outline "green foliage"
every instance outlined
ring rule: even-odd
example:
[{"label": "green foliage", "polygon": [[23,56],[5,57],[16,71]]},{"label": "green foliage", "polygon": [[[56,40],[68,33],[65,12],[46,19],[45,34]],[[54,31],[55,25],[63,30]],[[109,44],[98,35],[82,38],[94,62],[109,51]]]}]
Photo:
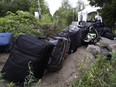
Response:
[{"label": "green foliage", "polygon": [[116,24],[115,26],[116,20],[116,0],[111,0],[112,2],[111,3],[107,3],[102,9],[101,14],[106,25],[110,26],[110,27],[114,26],[115,28]]},{"label": "green foliage", "polygon": [[103,21],[105,24],[106,25],[110,27],[115,27],[116,25],[115,26],[116,20],[116,0],[89,0],[91,5],[100,6],[101,8],[102,9],[98,11],[100,12],[103,19]]},{"label": "green foliage", "polygon": [[49,14],[42,15],[44,16],[40,19],[42,20],[37,20],[34,16],[27,12],[19,11],[15,12],[17,13],[8,12],[7,14],[8,15],[2,18],[0,18],[0,32],[12,32],[14,36],[15,37],[19,36],[21,34],[26,34],[35,35],[39,36],[40,35],[48,39],[49,38],[57,34],[61,29],[60,27],[53,24],[51,16],[49,16]]},{"label": "green foliage", "polygon": [[[0,16],[5,16],[8,10],[9,11],[10,11],[14,13],[18,11],[19,10],[26,11],[30,11],[33,15],[35,11],[38,11],[38,0],[3,0],[5,1],[1,1],[0,4]],[[48,6],[46,2],[44,1],[46,0],[40,0],[41,13],[42,15],[46,14],[50,14]]]},{"label": "green foliage", "polygon": [[[31,14],[35,14],[33,13],[38,11],[38,0],[3,0],[5,1],[2,0],[0,3],[0,17],[2,17],[6,16],[8,11],[10,11],[14,13],[15,13],[19,10],[26,11],[30,12]],[[45,19],[48,20],[52,18],[52,17],[49,10],[47,3],[46,4],[45,0],[40,0],[40,6],[41,10],[40,15],[41,13],[41,18],[45,18],[44,19],[47,17],[49,19]]]},{"label": "green foliage", "polygon": [[85,7],[84,2],[82,0],[78,0],[76,8],[78,12],[83,10]]},{"label": "green foliage", "polygon": [[28,13],[29,12],[17,11],[16,14],[9,12],[8,11],[8,15],[3,18],[0,18],[0,32],[12,32],[13,33],[15,37],[19,35],[20,34],[29,34],[36,35],[40,35],[40,32],[37,26],[37,21],[34,16]]},{"label": "green foliage", "polygon": [[4,80],[2,79],[4,74],[0,72],[0,87],[2,82],[3,83]]},{"label": "green foliage", "polygon": [[50,24],[51,26],[52,22],[53,24],[52,17],[49,13],[45,13],[47,14],[42,15],[40,20],[38,22],[41,24]]},{"label": "green foliage", "polygon": [[65,9],[71,9],[72,8],[69,2],[69,0],[62,0],[62,6],[61,7]]},{"label": "green foliage", "polygon": [[24,84],[24,87],[34,87],[38,85],[39,87],[39,82],[40,84],[41,80],[37,80],[34,75],[33,70],[32,72],[31,62],[29,62],[28,65],[29,70],[29,74],[30,75],[26,76]]},{"label": "green foliage", "polygon": [[31,6],[30,0],[5,0],[1,2],[0,5],[0,16],[5,16],[8,10],[9,11],[14,12],[14,13],[19,10],[28,11],[29,11],[29,9]]},{"label": "green foliage", "polygon": [[62,27],[62,28],[66,27],[71,24],[73,20],[74,20],[76,15],[75,10],[75,9],[71,7],[70,2],[69,4],[68,0],[64,0],[62,3],[62,5],[55,13],[53,17],[53,18],[55,25],[58,25]]},{"label": "green foliage", "polygon": [[46,2],[44,1],[46,0],[40,0],[41,13],[43,15],[44,14],[48,14],[49,13],[50,14],[48,6]]},{"label": "green foliage", "polygon": [[[3,78],[4,75],[5,74],[0,72],[0,87],[2,87],[4,85],[5,81]],[[7,82],[5,87],[16,87],[14,83],[12,82]]]},{"label": "green foliage", "polygon": [[72,87],[116,87],[116,66],[115,68],[116,60],[116,53],[114,53],[112,59],[113,60],[105,60],[107,59],[103,56],[101,55],[100,54],[96,60],[96,62],[91,64],[91,66],[88,70],[84,69],[81,65],[80,69],[81,73],[80,71],[80,76],[73,85]]},{"label": "green foliage", "polygon": [[43,23],[39,22],[40,29],[42,33],[42,36],[47,39],[48,39],[55,36],[60,32],[62,31],[62,28],[59,26],[55,25],[51,23],[52,24],[48,23],[50,24],[46,24],[42,22]]},{"label": "green foliage", "polygon": [[11,82],[7,84],[7,87],[15,87],[15,84],[12,82]]},{"label": "green foliage", "polygon": [[31,6],[29,7],[29,11],[31,14],[35,14],[33,13],[38,11],[38,7],[37,0],[29,0],[31,4]]}]

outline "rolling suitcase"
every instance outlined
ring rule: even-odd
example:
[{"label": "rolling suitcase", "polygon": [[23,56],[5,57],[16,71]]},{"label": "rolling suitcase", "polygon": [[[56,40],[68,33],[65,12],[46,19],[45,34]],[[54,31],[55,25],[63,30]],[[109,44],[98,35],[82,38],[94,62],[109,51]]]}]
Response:
[{"label": "rolling suitcase", "polygon": [[4,66],[2,70],[2,73],[5,73],[4,76],[5,79],[9,81],[11,81],[17,83],[17,82],[22,83],[25,81],[26,76],[30,75],[29,74],[29,68],[30,66],[33,73],[34,73],[34,77],[39,79],[42,78],[45,68],[46,69],[49,59],[50,56],[54,45],[48,42],[43,39],[32,36],[26,35],[23,35],[19,36],[16,42],[16,44],[13,49],[10,53],[10,55]]},{"label": "rolling suitcase", "polygon": [[11,49],[13,45],[13,37],[12,33],[0,33],[0,52],[9,52]]},{"label": "rolling suitcase", "polygon": [[64,38],[66,41],[66,50],[69,55],[70,42],[71,43],[70,37],[69,30],[66,30],[58,34],[59,37],[64,37]]},{"label": "rolling suitcase", "polygon": [[49,40],[49,42],[53,44],[54,44],[54,46],[53,51],[47,66],[47,70],[51,72],[53,72],[57,71],[61,69],[65,58],[64,58],[66,51],[65,39],[61,37],[55,37]]},{"label": "rolling suitcase", "polygon": [[81,37],[82,45],[86,44],[85,43],[84,40],[89,31],[89,27],[84,27],[86,28],[80,28],[81,32],[82,32]]},{"label": "rolling suitcase", "polygon": [[74,53],[77,49],[77,48],[81,46],[82,42],[81,44],[82,41],[81,40],[82,36],[81,38],[81,30],[76,28],[72,29],[70,29],[69,32],[71,41],[70,48],[69,52],[72,53]]}]

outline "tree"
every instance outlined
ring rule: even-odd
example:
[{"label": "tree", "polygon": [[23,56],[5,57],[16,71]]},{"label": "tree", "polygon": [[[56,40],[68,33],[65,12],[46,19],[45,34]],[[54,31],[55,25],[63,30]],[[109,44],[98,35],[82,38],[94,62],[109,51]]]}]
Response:
[{"label": "tree", "polygon": [[110,27],[115,27],[116,19],[116,0],[89,0],[91,5],[98,6],[102,7],[101,8],[99,11],[102,17],[104,24]]},{"label": "tree", "polygon": [[75,18],[76,14],[74,10],[76,9],[72,8],[72,7],[69,2],[68,0],[63,0],[62,2],[62,6],[56,11],[53,17],[55,21],[55,23],[63,28],[71,24],[72,22]]},{"label": "tree", "polygon": [[80,0],[78,0],[77,4],[76,9],[78,12],[83,10],[85,7],[84,2]]},{"label": "tree", "polygon": [[50,13],[48,6],[48,4],[44,1],[46,0],[40,0],[41,13],[42,14]]},{"label": "tree", "polygon": [[0,16],[5,16],[8,10],[9,11],[14,12],[14,13],[18,10],[29,11],[29,9],[31,6],[30,0],[3,0],[5,1],[1,1],[0,6]]},{"label": "tree", "polygon": [[8,10],[9,11],[10,11],[14,13],[19,10],[26,11],[27,11],[33,14],[35,11],[38,11],[38,1],[40,1],[40,3],[41,11],[40,11],[42,15],[46,14],[44,15],[48,14],[50,17],[51,18],[52,17],[49,10],[47,3],[46,4],[45,0],[1,0],[0,3],[0,16],[5,16]]},{"label": "tree", "polygon": [[83,1],[82,0],[78,0],[78,2],[76,4],[76,20],[78,20],[78,12],[82,11],[85,7],[85,5]]},{"label": "tree", "polygon": [[71,4],[70,6],[69,0],[62,0],[62,6],[61,7],[65,9],[71,9]]}]

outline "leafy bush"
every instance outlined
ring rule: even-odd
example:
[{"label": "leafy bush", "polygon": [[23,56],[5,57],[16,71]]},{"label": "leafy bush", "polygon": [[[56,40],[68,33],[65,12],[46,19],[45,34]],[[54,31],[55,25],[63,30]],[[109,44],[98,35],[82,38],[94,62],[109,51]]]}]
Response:
[{"label": "leafy bush", "polygon": [[62,27],[63,28],[67,27],[68,26],[73,22],[71,21],[74,21],[76,14],[74,11],[74,9],[71,9],[59,8],[60,9],[56,11],[53,17],[54,20],[53,20],[55,24],[56,24]]},{"label": "leafy bush", "polygon": [[80,72],[80,76],[77,80],[73,85],[72,87],[116,87],[116,66],[115,68],[116,60],[116,53],[114,53],[111,61],[107,60],[106,59],[104,56],[100,55],[99,56],[96,60],[96,62],[91,65],[90,69],[86,70],[85,68],[84,72],[82,69],[84,68],[80,68],[81,74]]},{"label": "leafy bush", "polygon": [[5,18],[0,18],[0,32],[12,32],[13,33],[15,37],[19,35],[20,34],[25,34],[40,35],[41,34],[40,31],[37,26],[37,21],[34,16],[28,13],[29,12],[17,11],[15,14],[10,12],[8,12],[7,16],[3,17]]},{"label": "leafy bush", "polygon": [[[37,20],[34,16],[27,12],[19,11],[15,12],[17,13],[8,12],[7,14],[8,15],[2,18],[0,18],[0,32],[12,32],[15,37],[19,36],[21,34],[27,34],[39,36],[40,35],[48,39],[49,37],[53,37],[54,36],[63,29],[60,28],[60,27],[53,24],[51,19],[49,18],[51,17],[45,16],[41,20]],[[48,19],[50,20],[47,20]]]},{"label": "leafy bush", "polygon": [[60,32],[64,29],[63,28],[57,24],[56,25],[52,19],[52,17],[48,14],[45,15],[42,15],[40,20],[36,21],[38,22],[37,25],[39,28],[42,34],[42,36],[46,38],[47,39],[51,38],[51,37],[55,36]]},{"label": "leafy bush", "polygon": [[36,6],[37,9],[37,5],[36,4],[34,5],[33,4],[32,2],[35,2],[35,0],[1,0],[0,3],[0,17],[4,17],[6,15],[7,11],[10,11],[14,13],[19,10],[28,11],[30,11],[28,10],[34,6],[34,7]]},{"label": "leafy bush", "polygon": [[55,36],[60,32],[62,31],[62,28],[59,26],[46,24],[41,24],[43,25],[39,25],[41,29],[39,30],[41,31],[43,35],[42,36],[47,39],[48,39]]}]

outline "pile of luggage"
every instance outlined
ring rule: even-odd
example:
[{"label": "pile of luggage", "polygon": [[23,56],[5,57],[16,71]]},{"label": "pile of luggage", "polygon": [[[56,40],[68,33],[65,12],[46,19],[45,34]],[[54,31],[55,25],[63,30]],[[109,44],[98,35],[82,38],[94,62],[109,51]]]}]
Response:
[{"label": "pile of luggage", "polygon": [[79,27],[82,33],[82,37],[81,35],[82,39],[82,43],[83,45],[86,44],[93,44],[97,43],[100,39],[100,37],[99,33],[96,28],[95,28],[93,23],[87,23],[83,21],[82,20],[82,24],[81,21]]},{"label": "pile of luggage", "polygon": [[[74,29],[68,29],[63,31],[56,36],[55,36],[48,40],[48,41],[41,37],[34,36],[28,35],[20,35],[16,40],[14,44],[13,39],[13,35],[10,33],[1,33],[2,35],[0,38],[1,39],[1,38],[4,40],[1,40],[0,41],[0,47],[4,47],[2,43],[4,42],[1,42],[7,40],[3,38],[3,36],[9,40],[9,43],[5,43],[4,45],[8,47],[7,49],[9,48],[10,53],[9,57],[6,62],[1,72],[4,73],[4,79],[17,83],[22,83],[26,80],[25,79],[29,74],[29,68],[30,66],[35,78],[41,79],[46,69],[51,72],[55,72],[61,69],[63,65],[64,60],[66,59],[69,54],[74,53],[77,49],[77,48],[81,46],[81,30],[77,28],[72,28]],[[9,34],[11,34],[11,36],[6,36]],[[2,49],[0,48],[1,50],[2,52]],[[11,43],[12,41],[12,45]]]},{"label": "pile of luggage", "polygon": [[112,32],[112,28],[109,28],[103,25],[103,24],[100,20],[96,20],[96,22],[95,20],[93,24],[94,26],[94,27],[97,31],[101,37],[105,37],[111,40],[115,40],[116,35]]},{"label": "pile of luggage", "polygon": [[64,30],[56,36],[55,36],[48,40],[46,40],[42,37],[27,35],[20,35],[16,40],[14,44],[14,42],[12,33],[0,33],[0,52],[10,52],[10,53],[9,57],[4,66],[1,72],[4,73],[4,79],[17,83],[17,82],[22,83],[26,80],[25,79],[29,74],[30,66],[35,78],[41,79],[46,69],[51,72],[55,72],[61,69],[63,65],[64,60],[66,59],[69,54],[76,52],[77,48],[86,43],[87,42],[92,43],[90,42],[95,43],[98,41],[99,36],[98,34],[99,32],[93,25],[89,27],[79,27],[75,26],[71,27],[68,29]]},{"label": "pile of luggage", "polygon": [[4,73],[4,79],[17,83],[18,82],[23,83],[25,80],[26,76],[30,75],[29,74],[29,68],[30,66],[35,78],[41,79],[46,69],[51,72],[55,72],[61,69],[63,65],[64,60],[66,59],[69,54],[76,52],[77,48],[86,43],[94,43],[98,42],[100,37],[98,36],[102,36],[106,35],[106,37],[110,36],[111,37],[109,33],[106,28],[105,30],[101,29],[103,27],[99,22],[94,24],[93,23],[90,27],[86,26],[84,22],[83,24],[85,25],[80,26],[81,27],[73,26],[69,27],[69,29],[66,29],[61,32],[55,36],[48,40],[46,40],[42,37],[27,35],[20,35],[16,40],[14,44],[14,39],[12,33],[0,33],[0,53],[3,52],[10,52],[10,55],[3,68],[1,72]]},{"label": "pile of luggage", "polygon": [[79,28],[81,29],[82,33],[82,40],[83,42],[81,43],[86,43],[86,42],[94,44],[100,40],[100,37],[104,37],[110,39],[111,40],[115,40],[116,39],[116,35],[112,32],[112,29],[105,26],[103,24],[100,20],[96,20],[91,22],[80,21],[79,24]]}]

